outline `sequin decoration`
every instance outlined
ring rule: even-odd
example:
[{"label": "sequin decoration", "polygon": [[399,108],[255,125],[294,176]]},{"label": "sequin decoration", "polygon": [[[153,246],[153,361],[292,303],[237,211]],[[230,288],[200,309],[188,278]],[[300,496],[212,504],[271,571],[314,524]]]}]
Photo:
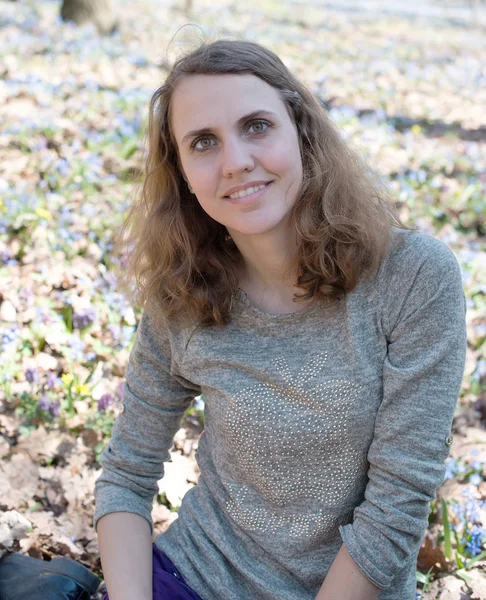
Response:
[{"label": "sequin decoration", "polygon": [[327,351],[317,355],[294,375],[284,358],[271,361],[276,373],[273,382],[252,386],[241,391],[232,398],[226,412],[226,429],[234,454],[234,462],[245,484],[224,481],[230,497],[226,506],[230,515],[245,529],[274,533],[283,526],[287,534],[296,537],[310,537],[322,535],[334,525],[336,512],[329,508],[339,508],[346,500],[362,468],[362,456],[350,443],[347,432],[347,420],[350,407],[357,401],[361,385],[341,379],[324,379]]}]

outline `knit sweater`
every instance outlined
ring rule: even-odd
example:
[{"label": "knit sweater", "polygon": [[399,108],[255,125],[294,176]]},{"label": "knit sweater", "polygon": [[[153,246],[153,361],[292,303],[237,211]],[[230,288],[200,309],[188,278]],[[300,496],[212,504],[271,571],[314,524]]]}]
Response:
[{"label": "knit sweater", "polygon": [[427,527],[431,501],[445,476],[445,460],[449,454],[451,426],[464,371],[466,347],[466,305],[459,265],[452,251],[441,241],[422,232],[394,229],[394,243],[376,271],[333,306],[317,300],[292,314],[269,314],[255,307],[240,289],[232,305],[230,325],[206,328],[178,319],[164,320],[154,302],[149,302],[142,313],[126,372],[122,412],[116,419],[111,438],[101,457],[102,471],[95,485],[95,524],[105,514],[124,510],[144,516],[153,530],[151,507],[182,415],[196,396],[203,394],[205,402],[205,425],[196,456],[200,471],[199,483],[185,494],[176,520],[154,542],[175,564],[190,587],[204,600],[314,600],[342,543],[366,578],[381,589],[378,600],[414,600],[416,587],[416,560]]}]

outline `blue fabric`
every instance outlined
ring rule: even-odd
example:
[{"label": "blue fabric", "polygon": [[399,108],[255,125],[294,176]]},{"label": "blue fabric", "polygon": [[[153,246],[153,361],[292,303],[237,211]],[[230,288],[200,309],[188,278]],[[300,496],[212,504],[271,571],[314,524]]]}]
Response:
[{"label": "blue fabric", "polygon": [[[201,600],[199,596],[187,585],[182,576],[172,562],[154,543],[153,545],[153,600]],[[109,600],[108,594],[105,594],[103,600]]]}]

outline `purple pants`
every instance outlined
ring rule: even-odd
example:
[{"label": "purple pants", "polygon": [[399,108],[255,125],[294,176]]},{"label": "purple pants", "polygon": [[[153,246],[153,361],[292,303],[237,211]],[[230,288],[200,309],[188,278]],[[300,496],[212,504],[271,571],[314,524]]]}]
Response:
[{"label": "purple pants", "polygon": [[[177,569],[166,555],[153,543],[153,600],[201,600],[199,596],[186,584],[183,578]],[[109,600],[108,594],[104,595],[103,600]]]}]

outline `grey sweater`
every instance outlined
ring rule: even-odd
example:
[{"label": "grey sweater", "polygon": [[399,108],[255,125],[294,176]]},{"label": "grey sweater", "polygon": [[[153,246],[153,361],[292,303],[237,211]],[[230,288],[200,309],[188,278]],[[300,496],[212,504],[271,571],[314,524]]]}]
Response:
[{"label": "grey sweater", "polygon": [[109,442],[102,455],[102,472],[95,485],[96,510],[94,522],[107,513],[125,511],[140,514],[151,524],[152,501],[182,415],[196,395],[205,395],[205,426],[196,457],[201,471],[199,483],[185,495],[176,521],[155,540],[203,600],[313,600],[343,542],[363,574],[381,590],[378,600],[411,600],[415,599],[417,555],[428,524],[429,504],[443,480],[452,421],[464,370],[466,346],[465,300],[460,269],[454,254],[443,242],[425,234],[394,229],[397,240],[375,274],[364,280],[337,305],[329,307],[318,301],[292,314],[266,314],[254,306],[240,289],[232,306],[232,321],[228,326],[206,329],[177,320],[158,322],[155,303],[149,303],[142,314],[126,373],[123,413],[118,416]]}]

